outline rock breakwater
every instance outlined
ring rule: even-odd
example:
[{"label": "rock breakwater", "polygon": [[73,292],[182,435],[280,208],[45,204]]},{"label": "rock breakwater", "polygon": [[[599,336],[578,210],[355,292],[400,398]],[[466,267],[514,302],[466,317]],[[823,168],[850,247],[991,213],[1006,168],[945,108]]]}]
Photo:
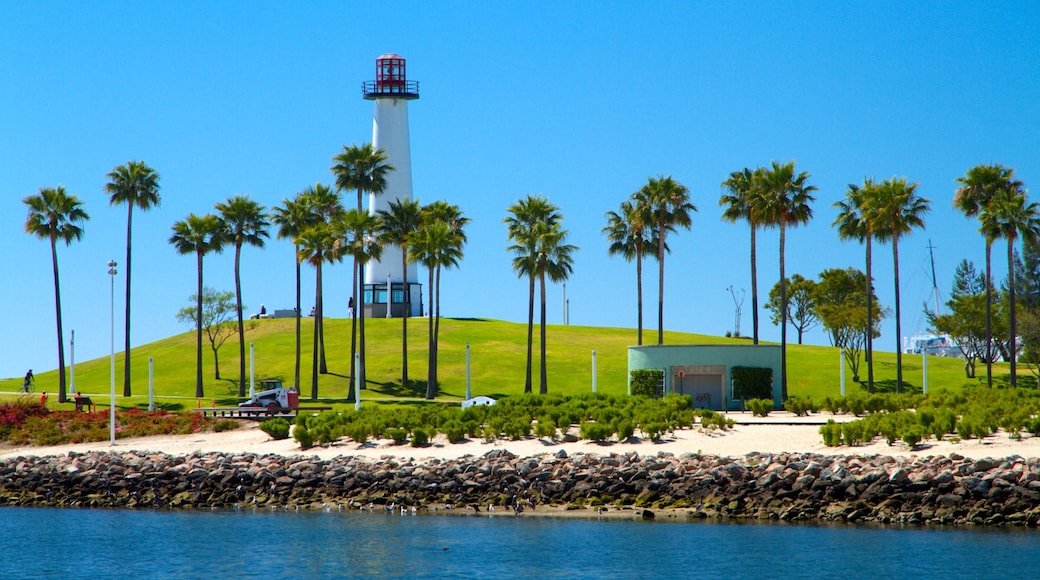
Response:
[{"label": "rock breakwater", "polygon": [[330,459],[302,456],[211,453],[180,456],[142,452],[96,452],[43,457],[19,457],[0,461],[0,505],[193,509],[229,509],[251,506],[309,509],[379,509],[398,508],[474,510],[503,509],[545,510],[546,505],[572,509],[667,509],[690,518],[1037,526],[1040,521],[1040,460],[1014,456],[1001,459],[967,459],[957,455],[909,459],[886,456],[834,456],[799,453],[753,454],[735,458],[688,454],[548,454],[522,458],[501,449],[478,457],[417,461],[387,456],[378,461],[343,456]]}]

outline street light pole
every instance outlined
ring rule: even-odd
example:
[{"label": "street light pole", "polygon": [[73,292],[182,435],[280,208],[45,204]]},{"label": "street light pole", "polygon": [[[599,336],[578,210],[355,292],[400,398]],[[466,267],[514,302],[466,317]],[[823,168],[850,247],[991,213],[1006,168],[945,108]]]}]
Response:
[{"label": "street light pole", "polygon": [[111,259],[107,264],[110,277],[110,445],[115,446],[115,368],[114,345],[114,279],[117,272],[117,262]]}]

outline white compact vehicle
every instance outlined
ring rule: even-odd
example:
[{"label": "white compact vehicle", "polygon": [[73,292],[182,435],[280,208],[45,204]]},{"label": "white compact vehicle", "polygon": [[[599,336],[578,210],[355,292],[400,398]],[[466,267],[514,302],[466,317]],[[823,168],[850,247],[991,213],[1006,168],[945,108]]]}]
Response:
[{"label": "white compact vehicle", "polygon": [[297,408],[299,404],[299,394],[295,387],[283,387],[281,380],[263,380],[259,383],[264,390],[256,392],[253,397],[239,404],[239,408],[256,408],[258,412],[262,409],[271,414],[275,414]]}]

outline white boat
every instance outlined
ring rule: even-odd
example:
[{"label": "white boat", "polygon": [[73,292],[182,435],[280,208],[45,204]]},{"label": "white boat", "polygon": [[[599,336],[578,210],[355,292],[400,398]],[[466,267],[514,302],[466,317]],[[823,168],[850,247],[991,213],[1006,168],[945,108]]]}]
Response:
[{"label": "white boat", "polygon": [[919,334],[908,338],[904,336],[903,345],[903,350],[904,354],[926,354],[930,356],[950,357],[963,358],[963,354],[954,340],[947,334]]}]

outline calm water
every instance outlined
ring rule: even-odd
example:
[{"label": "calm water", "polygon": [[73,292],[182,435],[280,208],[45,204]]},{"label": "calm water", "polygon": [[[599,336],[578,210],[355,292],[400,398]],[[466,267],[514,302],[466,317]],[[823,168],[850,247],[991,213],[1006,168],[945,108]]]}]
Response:
[{"label": "calm water", "polygon": [[912,575],[918,578],[1039,578],[1040,533],[1033,530],[991,530],[848,527],[623,521],[496,516],[458,517],[344,513],[225,512],[211,513],[4,508],[0,510],[0,575],[4,578],[201,578],[214,579],[261,578],[336,578],[366,576],[414,577],[627,578],[880,578]]}]

